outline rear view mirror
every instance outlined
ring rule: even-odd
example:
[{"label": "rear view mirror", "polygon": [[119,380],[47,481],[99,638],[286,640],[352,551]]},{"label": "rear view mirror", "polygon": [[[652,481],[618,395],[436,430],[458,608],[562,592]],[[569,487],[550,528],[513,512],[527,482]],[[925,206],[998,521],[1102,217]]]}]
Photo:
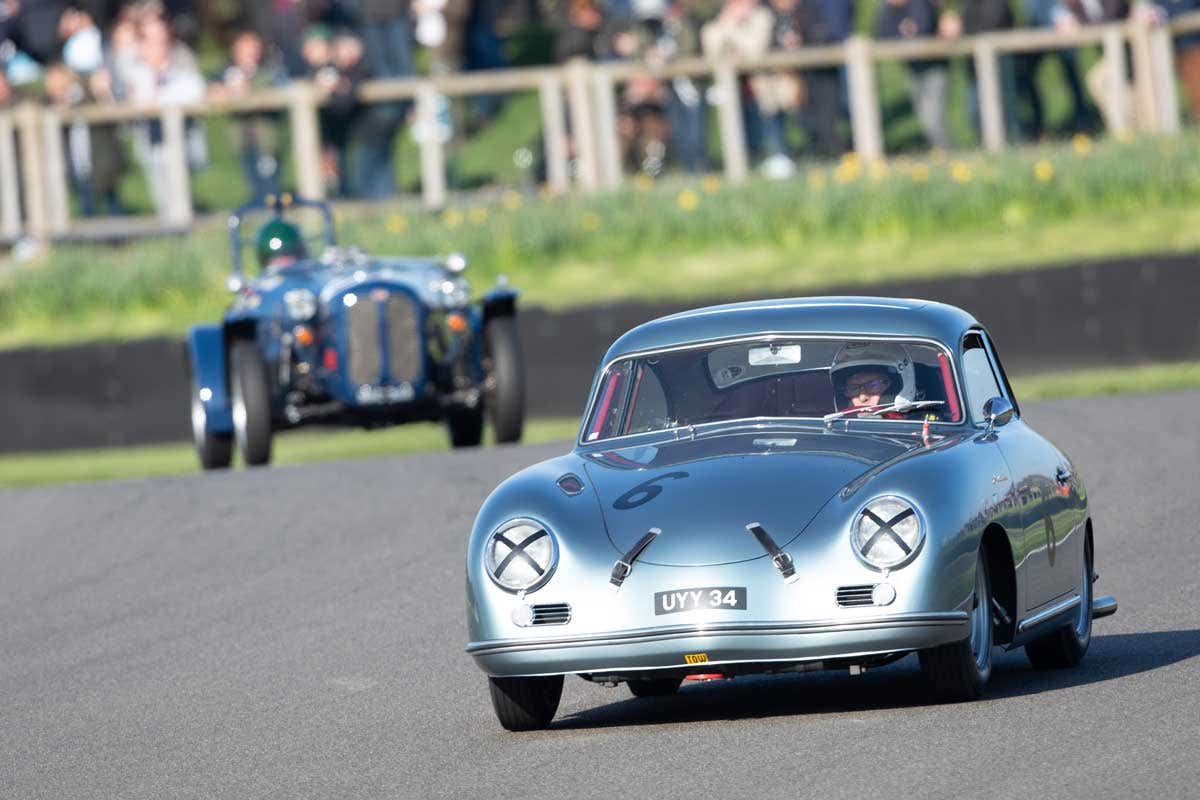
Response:
[{"label": "rear view mirror", "polygon": [[983,407],[984,417],[988,424],[989,431],[994,428],[1003,426],[1011,422],[1014,415],[1014,410],[1011,402],[1004,398],[997,396],[986,401]]}]

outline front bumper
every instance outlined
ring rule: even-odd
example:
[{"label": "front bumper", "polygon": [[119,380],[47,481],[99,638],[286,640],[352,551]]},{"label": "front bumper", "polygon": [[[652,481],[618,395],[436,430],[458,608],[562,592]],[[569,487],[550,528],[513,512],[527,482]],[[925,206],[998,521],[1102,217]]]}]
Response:
[{"label": "front bumper", "polygon": [[970,617],[963,611],[932,613],[905,613],[858,619],[785,622],[745,622],[653,627],[604,634],[518,640],[514,639],[471,642],[466,649],[483,671],[496,677],[589,673],[606,673],[695,667],[699,664],[710,665],[813,661],[884,654],[928,648],[968,638]]}]

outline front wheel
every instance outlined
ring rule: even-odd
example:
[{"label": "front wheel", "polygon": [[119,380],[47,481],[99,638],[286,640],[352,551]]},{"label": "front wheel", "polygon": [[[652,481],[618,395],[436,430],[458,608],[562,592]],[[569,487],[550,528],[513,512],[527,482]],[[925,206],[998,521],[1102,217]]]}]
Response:
[{"label": "front wheel", "polygon": [[1091,541],[1086,541],[1079,590],[1080,603],[1079,610],[1073,624],[1064,626],[1026,645],[1025,650],[1028,659],[1034,668],[1039,670],[1075,667],[1082,661],[1089,647],[1092,627],[1092,588],[1093,558]]},{"label": "front wheel", "polygon": [[270,396],[266,365],[255,343],[248,340],[236,340],[230,348],[231,403],[235,439],[246,466],[257,466],[269,463],[271,456],[272,440]]},{"label": "front wheel", "polygon": [[200,463],[204,471],[228,468],[232,463],[233,446],[232,437],[227,434],[217,434],[207,430],[207,413],[198,393],[197,387],[192,386],[191,419],[194,441]]},{"label": "front wheel", "polygon": [[484,328],[485,364],[485,401],[497,443],[510,443],[519,441],[522,434],[525,411],[524,367],[515,318],[503,316],[490,319]]},{"label": "front wheel", "polygon": [[991,673],[993,636],[992,609],[992,598],[986,560],[981,549],[977,556],[975,584],[970,622],[970,635],[968,639],[920,651],[919,658],[922,671],[935,697],[943,702],[955,702],[979,699]]},{"label": "front wheel", "polygon": [[473,408],[454,408],[447,413],[446,420],[451,446],[456,449],[467,447],[478,447],[482,441],[483,427],[483,409],[477,406]]},{"label": "front wheel", "polygon": [[503,727],[511,731],[526,731],[542,729],[548,726],[555,714],[561,697],[564,679],[562,675],[538,677],[489,677],[489,687],[495,714]]}]

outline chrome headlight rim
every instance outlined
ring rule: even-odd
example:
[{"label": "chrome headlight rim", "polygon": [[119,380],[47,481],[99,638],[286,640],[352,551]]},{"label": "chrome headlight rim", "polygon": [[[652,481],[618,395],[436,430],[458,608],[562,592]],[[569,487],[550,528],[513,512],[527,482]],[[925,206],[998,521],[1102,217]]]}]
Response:
[{"label": "chrome headlight rim", "polygon": [[[871,570],[882,573],[893,572],[911,564],[921,551],[926,538],[927,526],[925,518],[918,504],[907,497],[896,494],[881,494],[872,498],[857,508],[850,522],[848,540],[851,548],[858,561]],[[902,504],[912,511],[912,518],[916,520],[917,530],[915,542],[910,546],[910,551],[900,559],[889,563],[878,563],[870,559],[860,548],[857,538],[857,526],[871,507],[890,502]]]},{"label": "chrome headlight rim", "polygon": [[283,300],[285,308],[291,320],[297,322],[304,322],[312,319],[316,316],[318,309],[318,300],[316,294],[308,289],[291,289],[284,293]]},{"label": "chrome headlight rim", "polygon": [[[546,585],[555,573],[559,558],[559,550],[556,537],[550,527],[536,518],[528,517],[514,517],[497,526],[488,536],[482,550],[482,569],[496,586],[507,593],[520,596],[536,591]],[[499,535],[523,526],[531,527],[538,531],[544,531],[550,546],[549,562],[541,574],[532,582],[522,587],[516,587],[503,583],[494,572],[490,557],[493,545]],[[523,552],[533,533],[516,543]]]}]

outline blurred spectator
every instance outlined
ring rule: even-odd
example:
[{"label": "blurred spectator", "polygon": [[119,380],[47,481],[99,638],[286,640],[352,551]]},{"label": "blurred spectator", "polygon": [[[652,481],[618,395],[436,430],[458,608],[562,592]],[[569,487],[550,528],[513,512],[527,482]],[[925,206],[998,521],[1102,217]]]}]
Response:
[{"label": "blurred spectator", "polygon": [[413,0],[412,11],[416,21],[415,36],[420,44],[429,49],[431,57],[430,70],[432,74],[443,74],[461,69],[467,21],[471,10],[471,0]]},{"label": "blurred spectator", "polygon": [[3,70],[0,70],[0,111],[12,107],[16,102],[16,95]]},{"label": "blurred spectator", "polygon": [[[948,149],[950,144],[946,123],[946,105],[949,76],[948,64],[944,58],[906,62],[912,104],[927,139],[933,148]],[[939,35],[939,10],[932,0],[884,0],[877,21],[877,36],[882,39],[909,39]]]},{"label": "blurred spectator", "polygon": [[[503,69],[510,65],[503,51],[503,43],[497,28],[499,18],[504,10],[505,0],[473,0],[466,25],[463,59],[463,69],[467,71]],[[467,126],[469,130],[476,130],[490,123],[499,112],[503,104],[502,95],[483,95],[471,98],[470,102],[471,116]]]},{"label": "blurred spectator", "polygon": [[328,93],[329,101],[319,111],[322,146],[322,172],[330,195],[336,197],[348,196],[350,188],[347,171],[350,136],[359,110],[356,94],[358,84],[363,78],[363,47],[360,39],[345,30],[335,34],[325,26],[319,24],[310,27],[305,36],[303,51],[309,77],[320,90]]},{"label": "blurred spectator", "polygon": [[42,65],[59,60],[60,48],[58,29],[59,22],[67,6],[66,0],[8,0],[5,4],[6,23],[0,23],[7,27],[4,38],[11,39],[16,47]]},{"label": "blurred spectator", "polygon": [[[964,0],[961,6],[961,17],[957,23],[963,34],[970,36],[991,32],[1011,29],[1016,24],[1009,0]],[[1010,54],[1000,54],[998,58],[1002,108],[1007,142],[1019,142],[1020,134],[1016,112],[1016,77],[1014,57]],[[968,69],[971,79],[968,90],[969,113],[972,125],[978,136],[981,129],[978,90],[973,59],[968,59]],[[943,19],[953,19],[957,16],[947,13]]]},{"label": "blurred spectator", "polygon": [[[1054,11],[1056,29],[1063,32],[1072,32],[1085,24],[1096,24],[1120,20],[1128,16],[1130,8],[1126,0],[1062,0]],[[1086,84],[1094,102],[1100,110],[1106,127],[1111,131],[1115,124],[1112,96],[1113,90],[1106,58],[1102,58],[1087,71]],[[1122,76],[1120,86],[1115,89],[1125,94],[1122,104],[1132,110],[1135,118],[1144,118],[1150,113],[1148,109],[1138,107],[1138,98],[1130,86],[1127,78]]]},{"label": "blurred spectator", "polygon": [[[1095,128],[1098,121],[1086,98],[1080,74],[1077,49],[1066,49],[1048,52],[1038,52],[1019,54],[1015,60],[1015,74],[1017,94],[1028,106],[1028,115],[1023,125],[1029,138],[1038,139],[1044,135],[1046,127],[1044,104],[1037,82],[1037,75],[1040,65],[1047,56],[1058,60],[1071,100],[1071,109],[1067,127],[1072,130],[1087,130]],[[1062,7],[1059,0],[1022,0],[1026,24],[1038,28],[1054,28],[1062,18]]]},{"label": "blurred spectator", "polygon": [[[69,125],[64,132],[65,153],[69,180],[78,200],[80,211],[84,216],[93,216],[99,213],[116,214],[123,213],[117,194],[119,183],[126,168],[124,152],[115,125],[98,125],[90,128],[87,122],[77,121]],[[47,100],[51,106],[60,111],[92,101],[83,79],[63,63],[51,64],[46,70],[44,84]]]},{"label": "blurred spectator", "polygon": [[[1200,33],[1179,36],[1176,41],[1176,60],[1177,68],[1187,100],[1189,114],[1193,123],[1200,124]],[[1200,11],[1200,0],[1159,0],[1158,7],[1168,19],[1188,13]]]},{"label": "blurred spectator", "polygon": [[[413,29],[410,3],[406,0],[360,0],[359,15],[366,69],[372,78],[401,78],[413,75]],[[394,195],[396,191],[393,157],[396,136],[409,110],[409,103],[385,103],[368,106],[358,127],[357,177],[354,188],[357,194],[370,199],[381,199]]]},{"label": "blurred spectator", "polygon": [[[671,159],[688,172],[706,172],[710,168],[707,150],[706,133],[707,105],[704,90],[692,78],[678,77],[670,80],[667,116],[670,131]],[[699,28],[701,23],[692,3],[671,2],[667,8],[662,27],[648,56],[652,62],[657,61],[664,63],[677,58],[695,57],[700,54]]]},{"label": "blurred spectator", "polygon": [[[804,125],[809,134],[815,154],[824,158],[836,157],[846,151],[847,144],[838,124],[847,117],[844,87],[845,83],[844,70],[841,66],[808,70],[804,74],[806,95],[802,115]],[[795,13],[799,21],[798,28],[801,41],[805,46],[817,46],[842,43],[851,34],[855,5],[853,0],[798,0]]]},{"label": "blurred spectator", "polygon": [[[665,166],[669,133],[667,118],[668,91],[664,82],[652,74],[633,75],[621,86],[618,113],[618,130],[624,161],[627,168],[654,176],[660,175]],[[650,0],[640,3],[638,9],[631,9],[625,25],[613,37],[614,54],[621,59],[663,62],[663,54],[659,49],[659,35],[662,31],[667,4]]]},{"label": "blurred spectator", "polygon": [[[237,115],[237,134],[240,140],[241,167],[252,197],[260,197],[280,192],[280,165],[283,152],[280,133],[279,113],[251,112]],[[281,86],[287,79],[283,66],[267,58],[264,40],[258,32],[247,29],[236,34],[230,48],[230,63],[222,72],[220,81],[210,88],[209,93],[214,99],[243,98],[257,91]]]},{"label": "blurred spectator", "polygon": [[599,0],[557,0],[548,5],[546,13],[555,32],[555,43],[554,52],[555,60],[561,63],[577,58],[593,59],[609,57],[612,51],[610,46],[609,31],[606,26],[607,20],[605,8]]},{"label": "blurred spectator", "polygon": [[[774,179],[783,179],[793,176],[795,170],[786,141],[786,124],[789,118],[797,116],[805,96],[804,81],[797,71],[782,71],[774,73],[756,75],[750,81],[763,118],[765,147],[768,156],[763,165],[764,175]],[[775,18],[769,49],[780,51],[795,51],[803,45],[802,26],[798,0],[769,0]]]},{"label": "blurred spectator", "polygon": [[246,4],[248,27],[260,32],[269,46],[280,54],[284,68],[289,76],[299,77],[307,73],[307,65],[302,53],[305,29],[308,23],[308,13],[305,0],[259,0]]},{"label": "blurred spectator", "polygon": [[[192,51],[184,43],[176,41],[165,19],[151,10],[138,14],[136,58],[129,62],[124,80],[130,101],[137,103],[187,104],[200,102],[205,96],[205,84]],[[146,174],[154,203],[160,214],[167,208],[169,191],[163,133],[158,120],[136,123],[133,129],[134,151]],[[207,162],[207,150],[202,128],[190,123],[186,130],[186,146],[189,169],[198,170]]]},{"label": "blurred spectator", "polygon": [[[717,16],[701,28],[701,41],[704,54],[711,59],[723,59],[746,60],[757,58],[766,53],[769,48],[774,25],[774,17],[771,11],[754,0],[725,0]],[[743,80],[739,85],[742,102],[744,124],[748,148],[752,154],[757,154],[761,148],[762,132],[762,119],[748,81]]]}]

